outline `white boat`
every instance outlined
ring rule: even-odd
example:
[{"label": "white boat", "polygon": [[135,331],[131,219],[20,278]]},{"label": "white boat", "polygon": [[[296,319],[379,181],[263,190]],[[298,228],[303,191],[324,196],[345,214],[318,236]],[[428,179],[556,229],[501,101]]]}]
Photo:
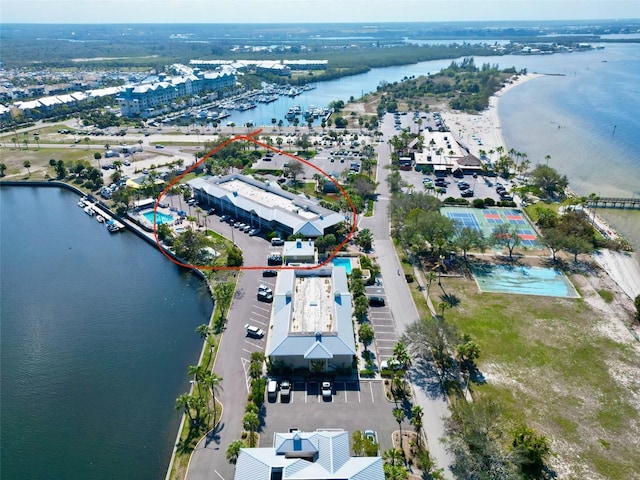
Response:
[{"label": "white boat", "polygon": [[95,210],[89,205],[84,208],[84,212],[91,217],[95,215]]},{"label": "white boat", "polygon": [[77,204],[79,207],[83,208],[87,205],[81,200],[79,200]]}]

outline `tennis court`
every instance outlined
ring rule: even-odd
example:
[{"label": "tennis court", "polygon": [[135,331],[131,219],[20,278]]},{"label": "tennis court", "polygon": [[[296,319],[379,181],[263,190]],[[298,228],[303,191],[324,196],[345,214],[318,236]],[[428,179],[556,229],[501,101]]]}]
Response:
[{"label": "tennis court", "polygon": [[537,247],[537,235],[534,229],[523,215],[521,211],[512,209],[479,209],[463,207],[442,207],[440,213],[466,227],[470,227],[482,232],[487,238],[491,236],[495,228],[499,225],[505,224],[518,227],[517,232],[522,242],[522,246],[528,248]]}]

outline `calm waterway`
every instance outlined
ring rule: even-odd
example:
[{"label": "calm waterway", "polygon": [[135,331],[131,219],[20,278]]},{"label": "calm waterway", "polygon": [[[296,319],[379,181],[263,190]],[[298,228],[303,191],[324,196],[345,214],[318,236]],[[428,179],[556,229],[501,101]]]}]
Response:
[{"label": "calm waterway", "polygon": [[78,196],[60,188],[0,187],[0,235],[1,379],[1,478],[127,479],[164,478],[181,414],[174,407],[176,397],[189,389],[186,367],[197,362],[202,342],[193,329],[208,321],[213,304],[201,288],[202,282],[191,273],[179,270],[159,252],[130,232],[112,234],[76,206]]}]

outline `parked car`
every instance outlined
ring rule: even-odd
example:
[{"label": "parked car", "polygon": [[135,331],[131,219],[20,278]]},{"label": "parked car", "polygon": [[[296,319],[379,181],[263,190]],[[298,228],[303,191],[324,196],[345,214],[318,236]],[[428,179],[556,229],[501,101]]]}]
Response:
[{"label": "parked car", "polygon": [[258,288],[258,292],[262,292],[268,294],[273,294],[272,289],[267,286],[263,284],[260,284]]},{"label": "parked car", "polygon": [[249,236],[254,236],[260,233],[260,229],[258,228],[254,228],[248,231]]},{"label": "parked car", "polygon": [[274,254],[268,256],[267,260],[267,264],[270,265],[282,265],[283,261],[282,255]]},{"label": "parked car", "polygon": [[267,385],[267,392],[268,400],[271,402],[275,402],[277,398],[278,386],[276,381],[274,380],[269,380],[268,384]]},{"label": "parked car", "polygon": [[260,301],[264,302],[269,303],[273,302],[273,294],[270,292],[264,292],[258,291],[257,295],[257,299]]},{"label": "parked car", "polygon": [[258,327],[247,324],[246,323],[245,327],[248,336],[256,338],[262,338],[264,335],[264,331]]},{"label": "parked car", "polygon": [[375,445],[377,445],[377,437],[375,431],[371,430],[365,430],[364,433],[364,437],[368,439]]},{"label": "parked car", "polygon": [[164,147],[164,145],[160,144],[155,145],[155,148],[158,149],[163,149]]},{"label": "parked car", "polygon": [[265,270],[262,272],[262,276],[265,277],[273,277],[277,276],[278,272],[275,270]]},{"label": "parked car", "polygon": [[323,399],[328,400],[332,399],[332,386],[331,382],[327,381],[323,381],[321,385],[321,390]]},{"label": "parked car", "polygon": [[380,364],[380,370],[399,370],[403,367],[402,366],[398,361],[392,358],[391,359],[382,361]]},{"label": "parked car", "polygon": [[469,189],[461,192],[461,197],[473,197],[474,193],[474,191],[470,189]]},{"label": "parked car", "polygon": [[382,297],[374,296],[370,296],[368,299],[370,307],[371,306],[376,307],[380,307],[385,306],[385,299]]},{"label": "parked car", "polygon": [[283,246],[285,242],[284,241],[284,240],[278,237],[276,237],[271,239],[271,245],[274,246]]},{"label": "parked car", "polygon": [[219,221],[222,222],[226,221],[228,220],[230,216],[225,214],[225,215],[220,216]]},{"label": "parked car", "polygon": [[281,398],[289,398],[291,390],[291,382],[287,379],[283,379],[280,384],[280,388]]}]

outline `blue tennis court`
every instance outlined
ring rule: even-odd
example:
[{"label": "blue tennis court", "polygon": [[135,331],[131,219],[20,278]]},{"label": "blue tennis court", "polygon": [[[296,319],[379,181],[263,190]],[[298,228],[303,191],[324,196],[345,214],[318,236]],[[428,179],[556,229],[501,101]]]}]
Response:
[{"label": "blue tennis court", "polygon": [[522,246],[526,248],[535,248],[539,247],[537,240],[538,237],[534,229],[521,211],[512,209],[477,209],[466,207],[442,207],[440,213],[465,227],[470,227],[482,232],[487,238],[491,236],[497,226],[505,224],[517,227],[517,233],[522,242]]},{"label": "blue tennis court", "polygon": [[458,211],[446,211],[445,215],[451,219],[461,224],[466,227],[471,227],[477,230],[482,230],[474,214],[470,212]]}]

